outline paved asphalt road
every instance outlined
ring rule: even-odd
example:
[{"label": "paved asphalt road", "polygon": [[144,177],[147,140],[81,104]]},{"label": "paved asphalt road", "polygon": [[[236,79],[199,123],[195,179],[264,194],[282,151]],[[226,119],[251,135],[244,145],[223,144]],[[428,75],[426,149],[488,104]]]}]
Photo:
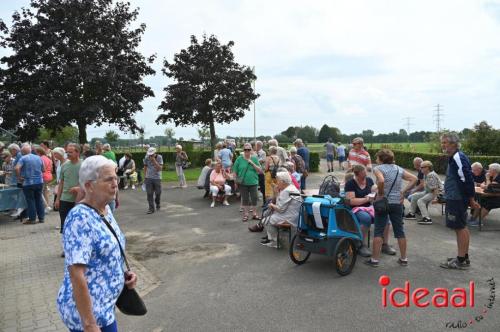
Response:
[{"label": "paved asphalt road", "polygon": [[[422,226],[411,220],[405,223],[409,246],[409,267],[399,267],[396,256],[383,256],[380,267],[374,268],[364,265],[360,256],[351,276],[341,277],[337,275],[331,258],[313,255],[305,265],[297,266],[290,261],[287,251],[268,248],[259,244],[261,233],[250,233],[241,219],[237,203],[233,201],[230,207],[209,208],[209,201],[202,198],[202,192],[193,187],[186,189],[173,189],[169,187],[164,190],[162,211],[146,216],[145,194],[139,191],[121,193],[122,206],[118,209],[117,218],[128,239],[128,250],[162,283],[144,297],[150,311],[146,317],[126,317],[120,314],[118,320],[120,327],[127,331],[401,331],[443,331],[447,330],[500,331],[500,303],[496,302],[491,310],[485,307],[491,294],[487,279],[494,278],[495,282],[500,281],[500,232],[480,232],[473,229],[470,254],[473,266],[467,271],[451,271],[440,268],[438,263],[457,254],[454,233],[445,228],[439,207],[431,208],[435,224]],[[377,282],[382,274],[391,277],[390,289],[403,286],[408,279],[411,289],[426,287],[434,293],[434,288],[443,287],[451,291],[457,287],[468,287],[470,281],[475,281],[475,306],[464,308],[417,308],[412,304],[404,308],[382,307],[382,288]],[[321,176],[314,175],[311,179],[310,188],[318,186]],[[500,227],[499,214],[495,213],[489,220]],[[446,327],[448,321],[463,327],[459,328]]]}]

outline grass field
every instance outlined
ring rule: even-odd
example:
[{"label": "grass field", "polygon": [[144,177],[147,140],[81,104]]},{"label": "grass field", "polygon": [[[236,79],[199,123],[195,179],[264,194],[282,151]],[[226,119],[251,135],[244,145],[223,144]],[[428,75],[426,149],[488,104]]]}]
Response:
[{"label": "grass field", "polygon": [[[395,150],[416,152],[419,153],[426,153],[437,152],[432,150],[432,144],[425,142],[421,143],[369,143],[365,144],[366,147],[371,149],[372,148],[374,149],[387,148]],[[311,143],[313,144],[308,144],[308,148],[313,152],[318,152],[320,153],[325,151],[324,143]]]},{"label": "grass field", "polygon": [[[194,181],[198,180],[198,178],[201,172],[201,168],[193,167],[194,168],[189,168],[184,170],[184,173],[187,181]],[[178,181],[177,175],[175,170],[173,171],[162,171],[162,181],[167,182]]]}]

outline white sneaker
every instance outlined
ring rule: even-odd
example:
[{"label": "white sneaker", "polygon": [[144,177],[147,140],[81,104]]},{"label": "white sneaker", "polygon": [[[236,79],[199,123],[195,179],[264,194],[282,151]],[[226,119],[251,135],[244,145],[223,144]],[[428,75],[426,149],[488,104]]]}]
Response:
[{"label": "white sneaker", "polygon": [[127,185],[122,189],[127,190],[128,189],[128,185]]},{"label": "white sneaker", "polygon": [[270,241],[270,242],[263,244],[262,245],[272,248],[277,248],[277,242],[275,241]]},{"label": "white sneaker", "polygon": [[137,190],[136,189],[135,185],[132,185],[131,189],[133,190]]},{"label": "white sneaker", "polygon": [[45,214],[51,213],[50,212],[52,209],[49,207],[45,208]]},{"label": "white sneaker", "polygon": [[230,204],[225,200],[223,203],[224,206],[229,206]]},{"label": "white sneaker", "polygon": [[15,211],[12,215],[11,213],[11,217],[16,217],[20,215],[24,209],[20,208],[18,208],[17,211]]},{"label": "white sneaker", "polygon": [[212,208],[214,208],[215,204],[215,202],[212,202],[210,206]]}]

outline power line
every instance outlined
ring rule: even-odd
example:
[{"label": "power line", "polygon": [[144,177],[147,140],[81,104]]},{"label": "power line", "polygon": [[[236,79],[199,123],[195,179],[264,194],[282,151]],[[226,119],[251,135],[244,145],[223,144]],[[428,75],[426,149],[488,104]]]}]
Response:
[{"label": "power line", "polygon": [[408,136],[410,133],[410,129],[412,125],[413,127],[413,123],[410,121],[414,118],[410,117],[406,117],[402,119],[405,120],[404,125],[406,128]]},{"label": "power line", "polygon": [[435,109],[434,112],[433,118],[436,125],[436,130],[439,134],[441,131],[444,114],[442,106],[443,105],[437,104]]}]

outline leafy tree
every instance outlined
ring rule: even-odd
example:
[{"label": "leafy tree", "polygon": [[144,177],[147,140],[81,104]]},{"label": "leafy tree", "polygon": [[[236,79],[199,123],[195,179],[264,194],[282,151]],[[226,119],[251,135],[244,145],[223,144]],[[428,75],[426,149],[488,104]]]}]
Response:
[{"label": "leafy tree", "polygon": [[315,128],[311,126],[307,126],[303,127],[300,127],[297,133],[297,138],[301,138],[304,142],[311,143],[317,143],[318,139],[318,130]]},{"label": "leafy tree", "polygon": [[292,141],[298,137],[298,132],[300,128],[301,127],[293,126],[289,126],[285,131],[281,132],[281,135],[283,135],[287,137],[288,138],[287,141]]},{"label": "leafy tree", "polygon": [[500,155],[500,131],[495,129],[485,121],[481,121],[480,123],[475,125],[473,129],[468,134],[467,139],[464,144],[464,149],[468,152],[476,154],[487,155]]},{"label": "leafy tree", "polygon": [[200,139],[202,142],[203,146],[208,138],[210,138],[210,132],[208,128],[204,127],[197,129],[198,135]]},{"label": "leafy tree", "polygon": [[170,147],[174,139],[175,132],[173,128],[169,127],[167,127],[164,132],[165,135],[167,139],[167,144],[170,149]]},{"label": "leafy tree", "polygon": [[78,128],[71,126],[68,126],[55,130],[43,128],[39,129],[38,134],[37,140],[40,141],[46,140],[50,140],[54,141],[58,145],[62,145],[68,142],[77,142],[79,136],[78,132]]},{"label": "leafy tree", "polygon": [[164,123],[172,121],[178,126],[201,125],[210,129],[211,144],[213,149],[216,142],[215,123],[228,123],[238,120],[243,117],[253,101],[258,97],[252,87],[252,83],[256,78],[250,67],[242,66],[235,62],[231,48],[234,44],[233,40],[225,45],[221,44],[213,34],[208,38],[205,34],[200,44],[194,34],[191,38],[191,44],[187,49],[183,49],[175,55],[172,63],[164,60],[163,74],[177,81],[164,89],[166,96],[158,108],[166,112],[157,117],[156,123]]},{"label": "leafy tree", "polygon": [[106,142],[112,145],[116,143],[117,142],[119,138],[119,134],[116,132],[112,130],[110,130],[106,132],[105,135],[104,140],[105,138]]},{"label": "leafy tree", "polygon": [[371,141],[371,139],[374,135],[374,131],[370,129],[366,130],[363,130],[362,133],[362,137],[368,141]]},{"label": "leafy tree", "polygon": [[138,9],[131,10],[128,2],[115,2],[111,0],[88,0],[72,1],[50,0],[31,0],[29,8],[22,8],[20,13],[16,11],[12,16],[13,23],[10,29],[0,20],[0,46],[9,49],[9,54],[0,59],[3,66],[0,70],[0,115],[3,127],[14,129],[25,139],[32,139],[40,126],[50,129],[58,129],[73,123],[78,127],[80,144],[87,141],[86,127],[90,124],[99,126],[106,122],[115,124],[121,129],[136,132],[139,128],[133,116],[142,110],[141,102],[146,98],[154,95],[152,90],[142,82],[143,77],[155,73],[148,63],[154,61],[154,56],[147,59],[136,50],[146,27],[143,23],[137,28],[131,30],[130,25],[137,19]]},{"label": "leafy tree", "polygon": [[340,139],[341,134],[339,129],[334,127],[329,127],[327,124],[323,125],[319,131],[318,136],[318,142],[322,143],[327,141],[330,137],[332,140],[332,142],[338,142]]},{"label": "leafy tree", "polygon": [[279,135],[275,135],[274,137],[280,144],[283,143],[290,143],[291,141],[291,140],[288,136],[281,134],[277,134]]}]

